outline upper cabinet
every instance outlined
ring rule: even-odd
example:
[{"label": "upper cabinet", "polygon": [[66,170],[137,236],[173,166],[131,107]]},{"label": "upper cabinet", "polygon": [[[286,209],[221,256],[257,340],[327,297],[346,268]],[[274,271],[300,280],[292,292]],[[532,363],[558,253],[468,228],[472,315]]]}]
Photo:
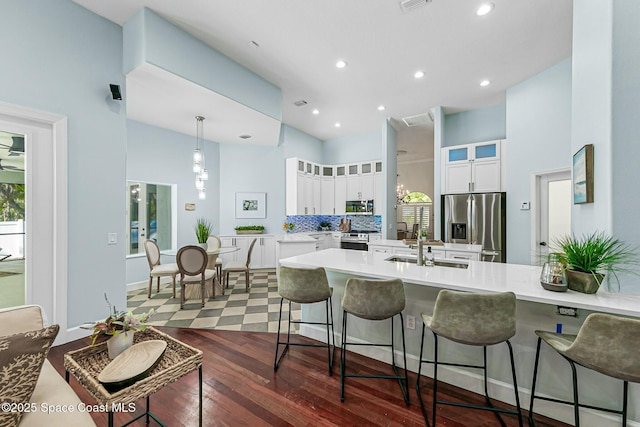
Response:
[{"label": "upper cabinet", "polygon": [[442,194],[500,192],[505,190],[503,154],[505,147],[504,141],[497,140],[450,147],[442,149],[443,163]]},{"label": "upper cabinet", "polygon": [[346,200],[374,200],[375,213],[379,214],[382,203],[382,161],[361,162],[343,165],[320,165],[297,158],[287,158],[286,163],[286,215],[345,215]]}]

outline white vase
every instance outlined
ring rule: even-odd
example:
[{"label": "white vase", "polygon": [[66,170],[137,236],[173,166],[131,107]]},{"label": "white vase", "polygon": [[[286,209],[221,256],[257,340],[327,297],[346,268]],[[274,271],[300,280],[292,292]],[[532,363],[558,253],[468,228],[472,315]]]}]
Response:
[{"label": "white vase", "polygon": [[133,342],[134,335],[135,331],[126,331],[114,336],[107,341],[108,354],[110,359],[114,359],[116,357],[121,353],[128,348],[132,346]]}]

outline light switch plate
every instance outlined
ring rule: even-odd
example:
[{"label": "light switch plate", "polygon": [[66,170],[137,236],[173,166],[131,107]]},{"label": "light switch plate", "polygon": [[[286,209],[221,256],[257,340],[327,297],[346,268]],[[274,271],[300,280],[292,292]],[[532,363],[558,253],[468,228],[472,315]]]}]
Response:
[{"label": "light switch plate", "polygon": [[117,244],[117,233],[108,233],[108,243],[109,245],[113,245]]},{"label": "light switch plate", "polygon": [[530,202],[522,202],[521,205],[520,210],[529,210],[530,208]]}]

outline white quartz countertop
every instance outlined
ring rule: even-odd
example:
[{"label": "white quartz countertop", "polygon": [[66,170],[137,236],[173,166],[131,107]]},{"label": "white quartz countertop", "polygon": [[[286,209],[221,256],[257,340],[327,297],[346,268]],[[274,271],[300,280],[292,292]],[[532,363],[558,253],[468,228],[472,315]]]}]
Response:
[{"label": "white quartz countertop", "polygon": [[314,243],[318,240],[314,238],[305,233],[291,233],[289,234],[283,234],[276,237],[276,241],[280,243]]},{"label": "white quartz countertop", "polygon": [[[455,251],[479,253],[482,249],[482,245],[467,244],[451,243],[445,243],[442,245],[431,245],[433,249],[455,250]],[[382,246],[398,248],[408,248],[408,245],[404,244],[402,240],[392,240],[385,239],[369,242],[369,246]],[[430,245],[425,244],[426,247]]]},{"label": "white quartz countertop", "polygon": [[555,305],[568,306],[583,309],[637,317],[640,317],[640,296],[636,296],[607,292],[602,288],[598,293],[589,295],[569,290],[565,292],[555,292],[544,290],[539,283],[541,267],[524,265],[470,261],[468,270],[449,267],[426,267],[408,263],[384,261],[390,254],[337,249],[328,249],[320,251],[279,260],[283,266],[310,268],[323,267],[327,270],[373,278],[400,278],[407,283],[429,286],[439,288],[473,292],[498,292],[513,291],[519,300]]}]

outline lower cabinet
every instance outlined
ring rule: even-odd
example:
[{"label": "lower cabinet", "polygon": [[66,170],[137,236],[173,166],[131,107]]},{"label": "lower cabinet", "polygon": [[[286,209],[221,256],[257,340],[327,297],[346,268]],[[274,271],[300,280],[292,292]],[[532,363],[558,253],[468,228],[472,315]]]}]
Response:
[{"label": "lower cabinet", "polygon": [[241,249],[235,252],[219,255],[223,262],[223,266],[226,262],[237,261],[242,262],[246,261],[249,247],[254,238],[257,239],[253,249],[250,267],[253,269],[272,268],[276,268],[275,243],[275,236],[271,235],[247,235],[243,236],[219,236],[223,246],[235,246]]}]

